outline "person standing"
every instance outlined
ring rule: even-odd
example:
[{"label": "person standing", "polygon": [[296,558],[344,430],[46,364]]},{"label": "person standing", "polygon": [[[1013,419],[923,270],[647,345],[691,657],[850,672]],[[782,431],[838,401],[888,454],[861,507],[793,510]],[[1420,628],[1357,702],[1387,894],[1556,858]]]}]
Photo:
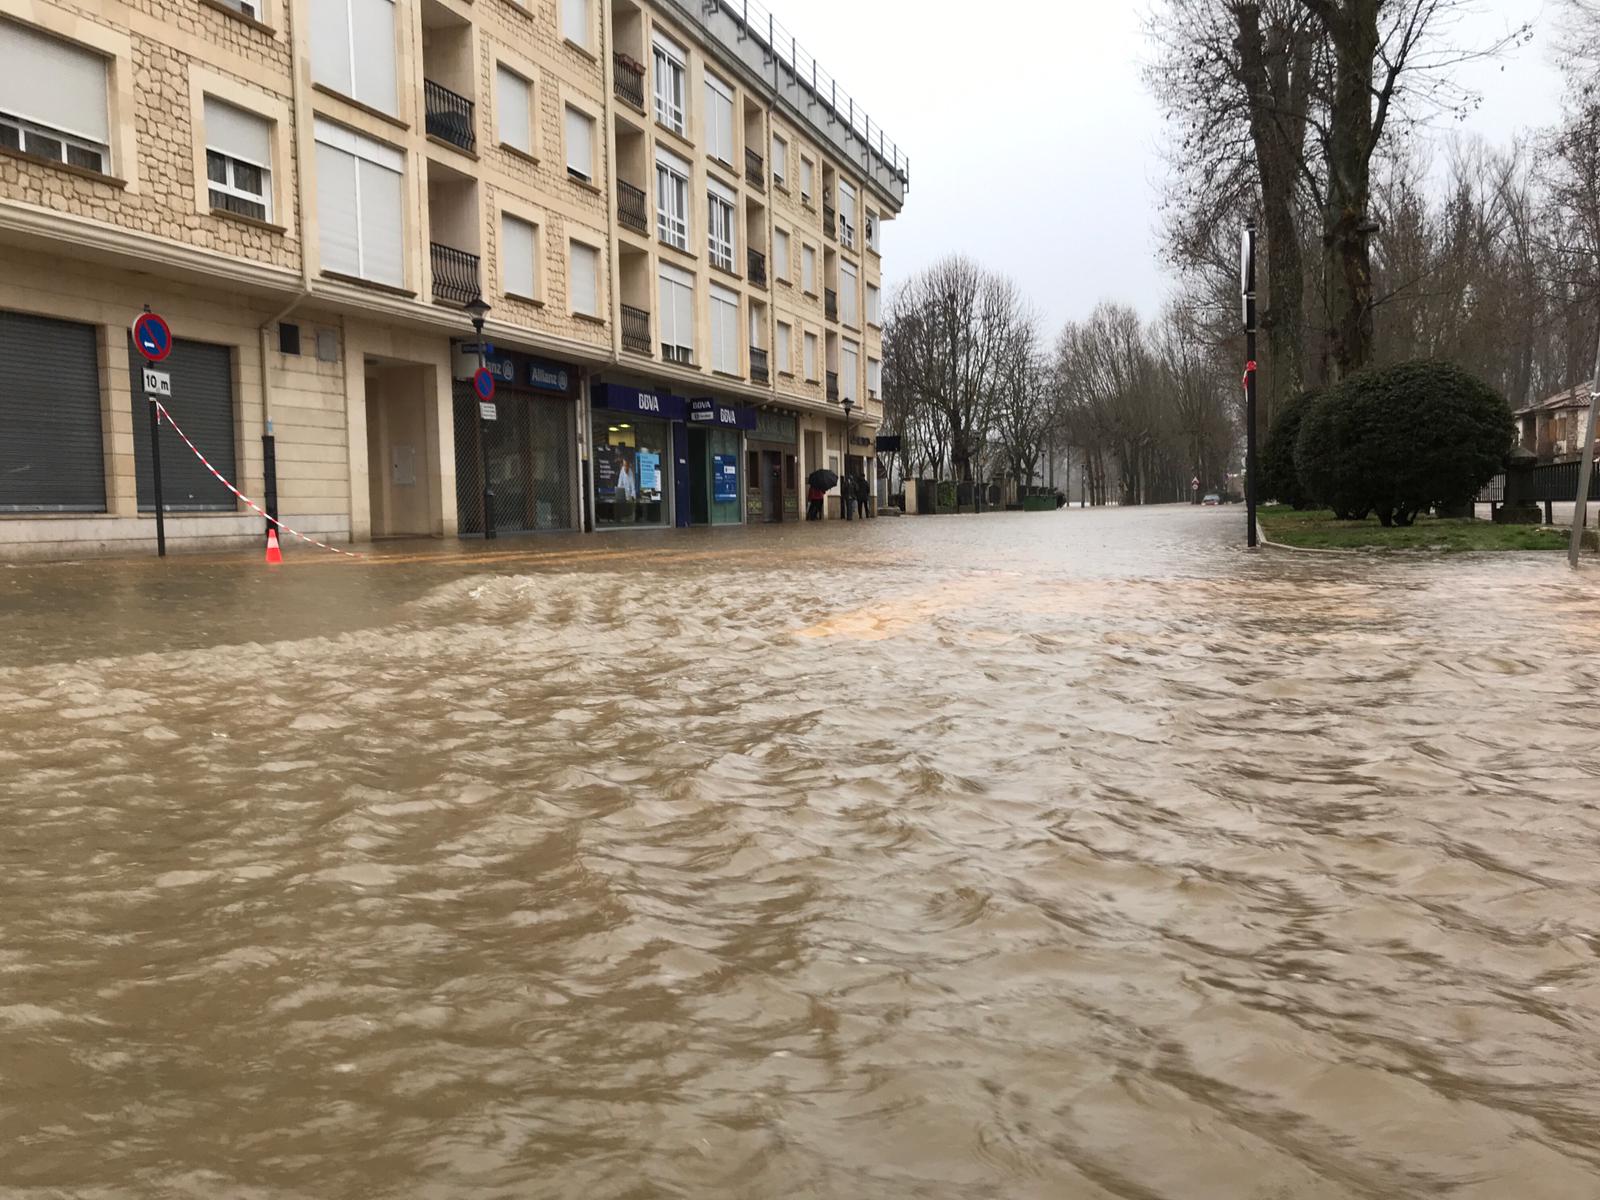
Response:
[{"label": "person standing", "polygon": [[806,517],[807,521],[821,520],[823,507],[824,493],[814,482],[808,485],[807,496],[807,506]]}]

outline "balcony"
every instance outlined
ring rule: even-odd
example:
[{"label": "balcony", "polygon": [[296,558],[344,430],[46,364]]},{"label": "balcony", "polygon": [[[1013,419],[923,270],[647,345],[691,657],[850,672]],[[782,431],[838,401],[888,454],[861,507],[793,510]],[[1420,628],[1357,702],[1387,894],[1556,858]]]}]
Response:
[{"label": "balcony", "polygon": [[765,164],[764,157],[753,149],[746,147],[745,154],[745,174],[747,181],[761,190],[765,190],[766,185]]},{"label": "balcony", "polygon": [[475,152],[474,102],[426,78],[424,84],[426,114],[425,125],[427,134],[470,152]]},{"label": "balcony", "polygon": [[645,112],[644,82],[645,67],[630,56],[620,52],[613,52],[613,65],[614,90],[616,97],[641,112]]},{"label": "balcony", "polygon": [[825,201],[823,207],[823,226],[825,236],[832,240],[837,238],[837,210]]},{"label": "balcony", "polygon": [[621,308],[621,335],[623,348],[631,352],[648,356],[652,347],[649,312],[623,304]]},{"label": "balcony", "polygon": [[436,299],[462,304],[468,303],[481,295],[479,256],[437,243],[430,243],[433,284],[433,294]]},{"label": "balcony", "polygon": [[838,305],[837,292],[833,289],[825,289],[825,312],[828,320],[838,321]]},{"label": "balcony", "polygon": [[644,191],[618,178],[617,182],[618,198],[618,218],[621,223],[641,234],[648,236],[650,231],[647,204],[647,197]]},{"label": "balcony", "polygon": [[747,253],[747,277],[752,285],[763,287],[768,287],[766,255],[751,248]]},{"label": "balcony", "polygon": [[768,354],[766,350],[753,346],[749,349],[750,359],[750,373],[752,380],[762,383],[767,383],[770,379]]},{"label": "balcony", "polygon": [[839,374],[835,371],[827,371],[826,376],[826,392],[828,400],[834,402],[839,402]]}]

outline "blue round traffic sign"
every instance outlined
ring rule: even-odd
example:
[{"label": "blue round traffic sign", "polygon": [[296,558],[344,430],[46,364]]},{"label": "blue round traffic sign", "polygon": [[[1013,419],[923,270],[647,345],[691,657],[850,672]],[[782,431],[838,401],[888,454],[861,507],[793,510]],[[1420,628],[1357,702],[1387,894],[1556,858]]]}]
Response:
[{"label": "blue round traffic sign", "polygon": [[152,363],[158,363],[168,358],[172,348],[172,335],[169,327],[161,316],[147,312],[141,314],[134,322],[132,331],[135,344],[142,356]]},{"label": "blue round traffic sign", "polygon": [[474,373],[473,382],[474,389],[480,400],[486,402],[493,400],[496,388],[495,377],[486,367],[481,367]]}]

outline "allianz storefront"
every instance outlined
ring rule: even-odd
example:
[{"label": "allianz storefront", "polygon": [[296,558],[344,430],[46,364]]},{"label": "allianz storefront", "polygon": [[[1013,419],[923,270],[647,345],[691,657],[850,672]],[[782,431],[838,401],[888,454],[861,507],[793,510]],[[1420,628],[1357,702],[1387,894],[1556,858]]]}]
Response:
[{"label": "allianz storefront", "polygon": [[577,528],[577,400],[580,393],[580,368],[499,348],[487,355],[484,363],[497,379],[494,403],[481,407],[469,379],[478,362],[476,354],[456,353],[454,400],[459,528],[462,535],[482,535],[485,470],[492,499],[496,533],[573,530]]},{"label": "allianz storefront", "polygon": [[755,412],[707,398],[688,398],[629,384],[597,382],[591,390],[591,445],[593,517],[596,530],[701,525],[733,525],[743,521],[741,467],[744,431],[755,426]]}]

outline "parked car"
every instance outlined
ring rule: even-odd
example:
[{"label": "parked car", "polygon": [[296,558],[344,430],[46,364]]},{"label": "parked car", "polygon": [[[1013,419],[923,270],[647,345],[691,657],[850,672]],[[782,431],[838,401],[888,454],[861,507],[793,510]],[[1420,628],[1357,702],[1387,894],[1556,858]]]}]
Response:
[{"label": "parked car", "polygon": [[1222,503],[1221,498],[1218,493],[1208,493],[1202,498],[1202,506],[1218,506]]}]

